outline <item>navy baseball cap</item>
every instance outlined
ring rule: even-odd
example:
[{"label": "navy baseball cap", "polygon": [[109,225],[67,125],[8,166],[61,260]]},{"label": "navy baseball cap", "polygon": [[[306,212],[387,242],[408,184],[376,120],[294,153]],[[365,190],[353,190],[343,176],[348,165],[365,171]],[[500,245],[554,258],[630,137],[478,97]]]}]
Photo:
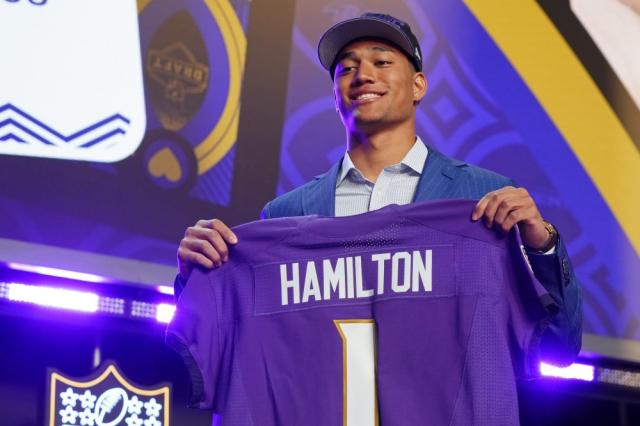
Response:
[{"label": "navy baseball cap", "polygon": [[318,46],[318,54],[320,62],[330,73],[332,79],[336,56],[347,44],[358,39],[367,38],[376,38],[391,42],[403,51],[418,72],[422,70],[422,52],[416,37],[407,23],[390,15],[375,13],[364,13],[359,17],[340,22],[327,30],[320,39]]}]

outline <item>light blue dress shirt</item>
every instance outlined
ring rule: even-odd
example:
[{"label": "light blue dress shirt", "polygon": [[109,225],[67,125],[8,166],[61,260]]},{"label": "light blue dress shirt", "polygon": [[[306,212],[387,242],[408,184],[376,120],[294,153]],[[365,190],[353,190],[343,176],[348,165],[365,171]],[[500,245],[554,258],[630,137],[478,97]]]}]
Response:
[{"label": "light blue dress shirt", "polygon": [[428,155],[428,148],[418,137],[413,146],[407,153],[400,163],[385,167],[375,182],[368,181],[361,172],[354,165],[348,153],[344,155],[336,183],[335,204],[335,216],[346,216],[364,213],[370,211],[379,209],[390,204],[404,205],[412,202]]}]

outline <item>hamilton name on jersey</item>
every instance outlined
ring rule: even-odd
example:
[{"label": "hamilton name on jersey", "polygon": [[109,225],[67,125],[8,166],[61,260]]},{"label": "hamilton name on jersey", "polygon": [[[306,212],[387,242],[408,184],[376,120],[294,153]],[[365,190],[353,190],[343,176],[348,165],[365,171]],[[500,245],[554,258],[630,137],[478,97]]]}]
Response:
[{"label": "hamilton name on jersey", "polygon": [[330,300],[363,299],[392,294],[427,293],[432,291],[432,250],[413,250],[392,252],[372,253],[328,259],[319,259],[279,264],[282,306],[304,304]]}]

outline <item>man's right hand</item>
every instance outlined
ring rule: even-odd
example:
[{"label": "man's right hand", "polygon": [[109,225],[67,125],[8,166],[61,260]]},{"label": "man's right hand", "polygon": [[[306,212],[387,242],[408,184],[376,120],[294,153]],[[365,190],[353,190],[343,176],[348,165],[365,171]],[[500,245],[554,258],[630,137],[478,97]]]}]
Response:
[{"label": "man's right hand", "polygon": [[199,266],[209,269],[220,266],[228,260],[228,248],[227,244],[236,244],[238,240],[234,233],[221,221],[217,219],[199,220],[195,225],[188,228],[185,232],[185,236],[181,241],[177,252],[178,264],[178,270],[183,279],[188,279],[194,267]]}]

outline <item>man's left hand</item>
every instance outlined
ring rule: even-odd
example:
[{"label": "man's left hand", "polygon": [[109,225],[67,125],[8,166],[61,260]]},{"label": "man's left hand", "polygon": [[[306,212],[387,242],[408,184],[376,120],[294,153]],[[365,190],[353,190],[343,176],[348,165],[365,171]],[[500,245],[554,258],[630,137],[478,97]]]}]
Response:
[{"label": "man's left hand", "polygon": [[550,234],[544,225],[542,217],[533,199],[526,189],[507,186],[497,190],[487,193],[476,205],[472,213],[472,220],[479,220],[481,217],[488,228],[496,228],[507,234],[514,225],[518,225],[524,245],[528,248],[536,250],[545,247],[549,242]]}]

